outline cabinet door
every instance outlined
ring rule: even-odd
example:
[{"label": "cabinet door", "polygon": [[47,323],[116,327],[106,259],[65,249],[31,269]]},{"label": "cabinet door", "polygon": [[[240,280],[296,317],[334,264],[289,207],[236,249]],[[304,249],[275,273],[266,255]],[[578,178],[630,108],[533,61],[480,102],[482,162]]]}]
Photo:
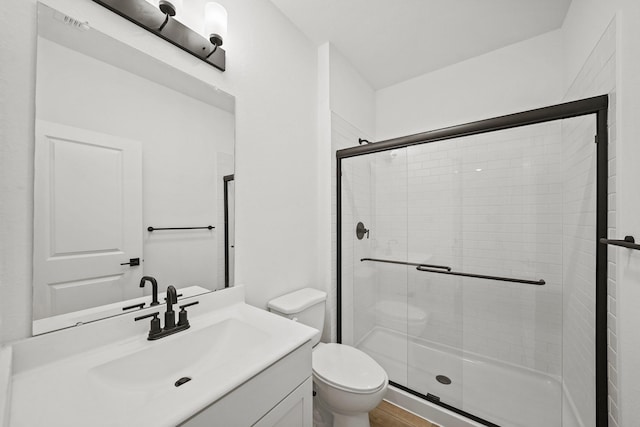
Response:
[{"label": "cabinet door", "polygon": [[254,427],[312,427],[312,379],[309,378],[298,387],[255,424]]}]

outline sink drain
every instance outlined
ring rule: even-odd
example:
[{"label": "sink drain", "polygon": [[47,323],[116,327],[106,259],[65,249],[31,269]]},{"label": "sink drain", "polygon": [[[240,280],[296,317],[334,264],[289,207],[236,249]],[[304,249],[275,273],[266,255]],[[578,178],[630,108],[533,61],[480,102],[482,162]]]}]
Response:
[{"label": "sink drain", "polygon": [[191,379],[190,377],[183,377],[181,378],[174,383],[175,387],[178,387],[192,380]]},{"label": "sink drain", "polygon": [[450,378],[444,375],[438,375],[437,377],[436,375],[436,380],[442,384],[447,385],[451,384],[451,382],[452,382]]}]

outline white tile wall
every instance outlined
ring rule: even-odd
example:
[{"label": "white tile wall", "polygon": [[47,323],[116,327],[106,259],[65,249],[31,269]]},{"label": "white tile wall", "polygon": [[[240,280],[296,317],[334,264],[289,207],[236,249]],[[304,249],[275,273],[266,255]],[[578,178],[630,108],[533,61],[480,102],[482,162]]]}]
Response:
[{"label": "white tile wall", "polygon": [[[593,120],[584,119],[580,121],[567,122],[563,128],[565,175],[567,184],[564,190],[565,207],[564,224],[564,240],[566,249],[574,248],[573,256],[565,261],[564,274],[565,284],[563,340],[563,374],[565,390],[584,426],[595,426],[593,406],[595,400],[594,373],[594,288],[592,278],[595,273],[595,215],[590,208],[595,197],[593,174],[595,169],[593,137],[594,133]],[[619,238],[616,229],[616,105],[615,101],[616,81],[616,23],[614,18],[604,33],[568,91],[566,101],[605,94],[610,94],[609,113],[609,194],[608,233],[611,238]],[[616,322],[616,302],[615,251],[610,250],[608,257],[609,266],[608,299],[609,426],[618,427],[617,339]]]}]

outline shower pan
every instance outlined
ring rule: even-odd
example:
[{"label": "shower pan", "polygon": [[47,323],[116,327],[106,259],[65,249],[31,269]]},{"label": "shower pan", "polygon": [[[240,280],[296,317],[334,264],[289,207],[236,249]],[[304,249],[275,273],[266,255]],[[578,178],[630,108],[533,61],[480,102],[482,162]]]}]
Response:
[{"label": "shower pan", "polygon": [[463,417],[471,425],[532,427],[537,425],[600,427],[607,426],[606,296],[607,247],[597,241],[607,236],[607,99],[606,95],[337,151],[337,340],[360,348],[374,358],[388,373],[393,388],[437,410]]}]

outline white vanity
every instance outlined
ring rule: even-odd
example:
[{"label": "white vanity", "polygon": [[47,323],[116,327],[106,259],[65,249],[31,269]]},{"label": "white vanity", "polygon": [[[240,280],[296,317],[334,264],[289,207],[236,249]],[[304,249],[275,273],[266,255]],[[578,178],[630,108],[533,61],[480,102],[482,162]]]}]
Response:
[{"label": "white vanity", "polygon": [[[5,417],[10,427],[59,426],[259,426],[312,426],[311,338],[315,330],[248,305],[244,301],[244,287],[238,286],[188,299],[185,303],[198,300],[199,304],[188,308],[191,328],[156,341],[148,341],[149,320],[134,321],[134,315],[125,315],[20,341],[0,354],[0,364],[5,358],[5,381],[0,386],[7,390],[9,415]],[[139,311],[137,315],[165,310],[160,306]],[[4,375],[0,365],[0,382]]]}]

